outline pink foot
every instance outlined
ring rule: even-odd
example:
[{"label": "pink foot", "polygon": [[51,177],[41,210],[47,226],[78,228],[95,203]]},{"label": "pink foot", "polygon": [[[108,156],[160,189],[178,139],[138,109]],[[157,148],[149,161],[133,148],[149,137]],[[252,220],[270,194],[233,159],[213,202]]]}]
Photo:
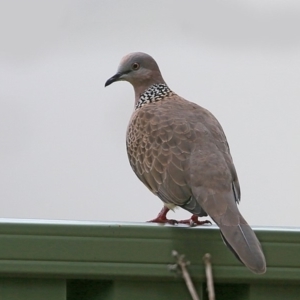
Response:
[{"label": "pink foot", "polygon": [[178,223],[178,221],[171,219],[167,219],[167,217],[166,216],[169,210],[168,208],[164,206],[155,219],[146,222],[156,223],[165,224],[169,224],[174,225]]},{"label": "pink foot", "polygon": [[191,226],[192,227],[198,226],[206,224],[213,224],[208,220],[200,221],[198,220],[198,216],[196,215],[192,215],[190,219],[182,220],[178,221],[179,224],[186,224]]}]

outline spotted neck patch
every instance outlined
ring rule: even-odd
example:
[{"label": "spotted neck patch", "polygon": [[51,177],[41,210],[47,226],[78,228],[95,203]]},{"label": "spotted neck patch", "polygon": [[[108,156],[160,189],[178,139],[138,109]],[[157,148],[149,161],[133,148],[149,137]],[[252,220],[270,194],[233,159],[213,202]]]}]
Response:
[{"label": "spotted neck patch", "polygon": [[143,106],[149,103],[156,102],[161,100],[165,97],[170,95],[172,92],[166,84],[155,84],[151,86],[143,93],[142,93],[135,107],[135,109],[141,108]]}]

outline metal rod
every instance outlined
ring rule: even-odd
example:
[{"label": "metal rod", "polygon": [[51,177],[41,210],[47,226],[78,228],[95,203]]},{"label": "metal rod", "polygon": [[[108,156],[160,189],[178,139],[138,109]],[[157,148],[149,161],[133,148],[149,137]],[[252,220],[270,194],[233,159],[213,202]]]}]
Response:
[{"label": "metal rod", "polygon": [[178,264],[181,268],[183,277],[186,283],[188,289],[191,295],[193,300],[200,300],[200,298],[198,296],[192,281],[186,266],[190,264],[190,262],[186,261],[185,262],[184,255],[179,255],[177,251],[173,250],[172,253],[173,256],[176,257],[177,261],[177,266]]},{"label": "metal rod", "polygon": [[207,285],[209,300],[215,300],[215,295],[213,279],[212,270],[211,259],[211,255],[208,253],[206,253],[203,258],[205,265],[205,269],[207,281]]}]

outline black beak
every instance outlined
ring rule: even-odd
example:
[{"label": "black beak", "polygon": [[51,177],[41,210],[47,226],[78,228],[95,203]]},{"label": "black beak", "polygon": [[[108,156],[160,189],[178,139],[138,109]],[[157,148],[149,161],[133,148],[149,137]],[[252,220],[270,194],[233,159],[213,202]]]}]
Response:
[{"label": "black beak", "polygon": [[105,87],[111,84],[116,81],[120,80],[121,76],[127,74],[131,72],[131,70],[129,70],[127,71],[119,72],[117,73],[106,81],[105,86]]},{"label": "black beak", "polygon": [[107,80],[105,84],[105,87],[111,84],[116,81],[118,81],[118,79],[124,74],[120,73],[116,73],[116,74]]}]

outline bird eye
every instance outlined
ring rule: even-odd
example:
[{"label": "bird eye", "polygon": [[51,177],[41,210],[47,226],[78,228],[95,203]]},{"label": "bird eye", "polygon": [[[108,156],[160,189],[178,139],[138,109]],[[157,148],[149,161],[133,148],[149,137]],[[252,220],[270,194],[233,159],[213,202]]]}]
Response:
[{"label": "bird eye", "polygon": [[132,66],[132,70],[138,70],[140,67],[139,63],[133,63]]}]

